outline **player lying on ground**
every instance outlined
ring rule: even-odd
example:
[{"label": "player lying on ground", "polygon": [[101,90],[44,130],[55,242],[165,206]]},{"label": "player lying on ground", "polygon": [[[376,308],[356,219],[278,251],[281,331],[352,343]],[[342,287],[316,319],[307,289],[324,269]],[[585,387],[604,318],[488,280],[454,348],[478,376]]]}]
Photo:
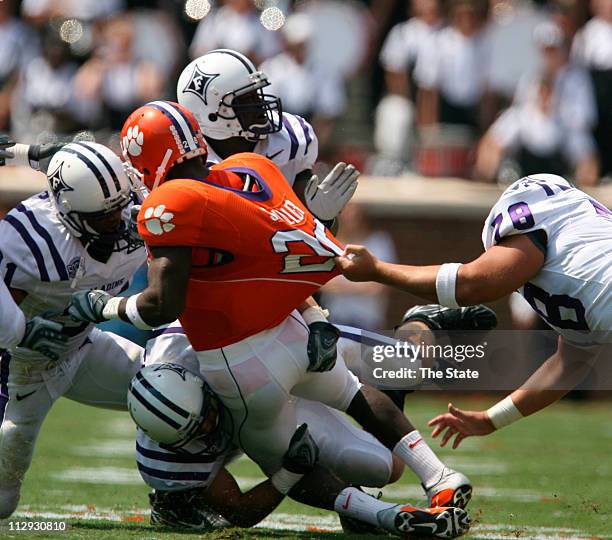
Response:
[{"label": "player lying on ground", "polygon": [[[234,424],[230,414],[200,376],[198,357],[177,322],[155,333],[156,337],[147,343],[146,355],[147,367],[137,374],[130,388],[130,412],[139,426],[137,441],[138,468],[145,482],[156,490],[151,496],[152,524],[201,530],[230,525],[252,526],[274,510],[287,492],[295,499],[306,504],[328,509],[337,509],[342,516],[352,517],[394,534],[416,530],[431,535],[451,536],[467,530],[465,510],[418,509],[412,505],[395,505],[379,501],[354,489],[344,490],[349,485],[380,487],[397,480],[404,468],[381,443],[369,434],[355,427],[346,417],[322,404],[297,398],[291,402],[298,423],[306,423],[319,453],[319,467],[315,472],[318,486],[314,491],[298,483],[304,473],[310,474],[310,468],[297,468],[285,456],[282,468],[267,481],[243,494],[224,466],[240,454],[232,442],[232,435],[239,426]],[[195,411],[195,415],[184,417],[177,412],[177,407]],[[354,531],[356,523],[342,520],[346,530]],[[290,443],[290,453],[299,456],[299,452]],[[363,531],[366,524],[360,524],[359,530]]]},{"label": "player lying on ground", "polygon": [[[214,445],[210,439],[183,446],[177,451],[164,447],[139,430],[137,444],[137,461],[139,470],[146,483],[155,490],[150,496],[152,524],[196,530],[205,530],[210,527],[209,508],[202,502],[200,494],[208,488],[216,477],[216,472],[232,453],[227,444]],[[347,421],[346,417],[321,404],[297,398],[291,401],[298,423],[308,423],[311,434],[320,449],[321,464],[339,478],[352,485],[379,487],[396,481],[403,473],[403,464],[375,439]],[[398,329],[404,339],[433,342],[431,330],[471,329],[488,330],[496,324],[495,314],[483,306],[454,309],[431,306],[415,306],[406,312]],[[193,373],[199,373],[198,360],[178,321],[165,328],[154,331],[153,337],[147,344],[145,357],[147,364],[172,363],[181,365]],[[348,327],[340,327],[341,337],[338,342],[338,351],[352,372],[365,377],[371,365],[372,346],[391,343],[390,338]],[[406,389],[392,391],[402,407]],[[220,446],[224,451],[218,456],[214,456],[214,448]],[[232,424],[220,433],[229,433],[235,428]],[[299,499],[308,504],[313,499]],[[343,521],[346,530],[353,530]]]},{"label": "player lying on ground", "polygon": [[318,156],[318,139],[311,125],[299,116],[283,112],[281,100],[274,95],[264,94],[264,89],[271,85],[264,73],[257,70],[251,61],[239,52],[227,49],[212,51],[194,60],[183,70],[177,84],[177,98],[179,103],[194,114],[199,124],[208,147],[207,161],[217,163],[237,153],[252,152],[265,156],[276,164],[299,198],[316,217],[325,222],[333,221],[356,190],[359,173],[353,166],[342,163],[337,164],[327,176],[320,180],[312,171]]},{"label": "player lying on ground", "polygon": [[37,436],[48,411],[60,396],[91,405],[114,409],[126,409],[126,393],[129,382],[140,366],[141,348],[114,334],[100,332],[87,322],[75,323],[65,312],[73,292],[97,287],[116,295],[128,287],[132,274],[147,259],[143,243],[134,243],[127,235],[131,191],[120,160],[110,149],[94,143],[71,143],[61,150],[20,145],[14,148],[5,140],[9,151],[2,154],[2,162],[37,166],[39,158],[49,159],[49,152],[57,151],[51,160],[48,173],[48,190],[25,200],[7,214],[0,224],[0,350],[0,389],[0,518],[8,518],[16,509],[24,476],[30,465]]},{"label": "player lying on ground", "polygon": [[468,479],[445,466],[389,398],[377,390],[360,384],[336,355],[337,330],[327,323],[320,309],[305,299],[335,275],[333,255],[342,251],[331,234],[306,209],[291,190],[275,164],[256,153],[235,156],[208,170],[205,165],[206,148],[194,117],[182,107],[168,102],[155,102],[134,112],[127,121],[143,133],[141,151],[131,162],[151,191],[138,217],[138,227],[150,250],[149,287],[142,293],[122,300],[102,291],[74,295],[70,313],[77,319],[99,322],[119,318],[145,329],[180,319],[210,384],[241,425],[234,437],[269,475],[280,469],[280,463],[296,425],[294,414],[285,408],[292,395],[321,402],[348,413],[420,476],[430,501],[442,505],[466,505],[472,492]]},{"label": "player lying on ground", "polygon": [[500,299],[517,289],[540,316],[559,333],[557,351],[518,389],[486,411],[463,411],[449,404],[449,412],[431,420],[434,437],[445,431],[440,444],[445,444],[456,434],[453,444],[455,449],[466,436],[488,434],[523,417],[534,413],[557,401],[585,378],[598,358],[609,357],[612,336],[612,211],[557,175],[539,174],[523,178],[510,186],[492,209],[485,223],[482,238],[486,252],[474,261],[463,265],[455,263],[425,267],[394,265],[377,260],[363,246],[347,246],[346,254],[336,259],[338,267],[347,278],[356,281],[377,281],[450,306],[467,305]]}]

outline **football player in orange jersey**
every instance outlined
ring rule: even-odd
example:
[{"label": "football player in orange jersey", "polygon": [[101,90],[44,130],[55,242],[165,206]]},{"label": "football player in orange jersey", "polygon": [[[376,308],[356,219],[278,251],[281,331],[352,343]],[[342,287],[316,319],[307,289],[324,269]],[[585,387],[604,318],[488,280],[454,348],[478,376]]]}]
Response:
[{"label": "football player in orange jersey", "polygon": [[[70,310],[75,319],[97,321],[121,319],[143,328],[152,328],[179,318],[200,360],[201,372],[233,415],[238,427],[236,439],[269,475],[279,470],[281,458],[294,431],[295,419],[287,416],[284,405],[293,395],[320,402],[348,413],[390,449],[420,477],[431,505],[466,506],[472,490],[466,477],[446,467],[388,397],[377,390],[360,384],[336,355],[337,330],[327,322],[321,309],[308,297],[336,274],[332,256],[343,251],[332,236],[302,205],[272,161],[254,154],[239,154],[207,170],[205,163],[206,148],[193,115],[174,103],[155,101],[137,110],[128,118],[126,134],[131,143],[134,138],[140,149],[130,153],[133,166],[150,192],[139,215],[139,231],[150,249],[149,287],[139,295],[116,299],[100,290],[74,296]],[[276,478],[283,488],[290,488],[297,479]]]}]

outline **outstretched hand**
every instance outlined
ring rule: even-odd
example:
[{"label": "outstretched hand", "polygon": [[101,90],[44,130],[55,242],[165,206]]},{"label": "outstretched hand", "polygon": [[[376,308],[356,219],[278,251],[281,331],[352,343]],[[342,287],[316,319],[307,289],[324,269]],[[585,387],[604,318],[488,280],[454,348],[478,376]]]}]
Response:
[{"label": "outstretched hand", "polygon": [[358,282],[367,281],[376,281],[378,274],[378,268],[380,261],[368,251],[366,247],[358,245],[347,245],[344,254],[335,258],[336,265],[340,271],[347,279]]},{"label": "outstretched hand", "polygon": [[491,421],[485,411],[466,411],[456,408],[452,403],[448,403],[448,412],[437,416],[428,422],[429,427],[435,426],[432,432],[432,438],[435,438],[446,430],[440,442],[440,446],[444,447],[454,435],[456,435],[452,445],[452,449],[456,449],[465,438],[469,436],[480,436],[492,433],[495,429]]}]

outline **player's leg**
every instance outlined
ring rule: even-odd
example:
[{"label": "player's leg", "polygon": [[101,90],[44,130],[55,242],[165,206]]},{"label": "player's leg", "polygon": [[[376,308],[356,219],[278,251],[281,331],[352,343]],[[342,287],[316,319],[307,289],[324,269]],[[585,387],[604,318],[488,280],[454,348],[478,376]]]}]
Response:
[{"label": "player's leg", "polygon": [[85,404],[108,409],[127,410],[126,400],[129,383],[141,366],[141,360],[143,349],[129,340],[115,334],[94,329],[89,337],[89,342],[82,349],[82,359],[73,379],[71,386],[63,395],[70,399]]},{"label": "player's leg", "polygon": [[9,352],[1,352],[0,358],[0,519],[8,518],[16,509],[19,501],[21,485],[32,460],[35,443],[42,424],[54,401],[46,387],[41,367],[27,365],[11,358]]},{"label": "player's leg", "polygon": [[440,460],[403,413],[388,396],[373,387],[362,385],[357,379],[345,366],[343,359],[339,357],[333,369],[323,373],[307,373],[291,391],[294,395],[315,401],[319,401],[348,414],[396,455],[419,477],[432,505],[445,506],[466,506],[471,497],[471,485],[465,476],[450,469]]},{"label": "player's leg", "polygon": [[351,423],[345,415],[320,403],[299,398],[296,403],[297,419],[299,424],[308,423],[309,431],[320,451],[319,464],[328,469],[336,476],[348,484],[370,487],[382,487],[398,479],[403,472],[403,463],[398,459],[374,437]]}]

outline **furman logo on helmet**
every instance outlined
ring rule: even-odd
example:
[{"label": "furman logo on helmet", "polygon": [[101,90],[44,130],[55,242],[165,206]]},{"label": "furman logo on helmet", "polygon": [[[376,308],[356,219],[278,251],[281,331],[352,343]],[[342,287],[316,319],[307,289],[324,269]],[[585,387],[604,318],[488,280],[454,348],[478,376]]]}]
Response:
[{"label": "furman logo on helmet", "polygon": [[208,105],[207,93],[210,84],[215,78],[219,77],[220,73],[214,74],[208,74],[201,71],[196,65],[192,75],[186,87],[184,88],[184,92],[187,92],[195,94],[203,100],[206,105]]},{"label": "furman logo on helmet", "polygon": [[55,195],[57,201],[58,200],[62,192],[74,191],[74,189],[66,184],[63,178],[62,173],[62,168],[65,162],[61,162],[55,171],[49,174],[48,178],[51,189]]}]

